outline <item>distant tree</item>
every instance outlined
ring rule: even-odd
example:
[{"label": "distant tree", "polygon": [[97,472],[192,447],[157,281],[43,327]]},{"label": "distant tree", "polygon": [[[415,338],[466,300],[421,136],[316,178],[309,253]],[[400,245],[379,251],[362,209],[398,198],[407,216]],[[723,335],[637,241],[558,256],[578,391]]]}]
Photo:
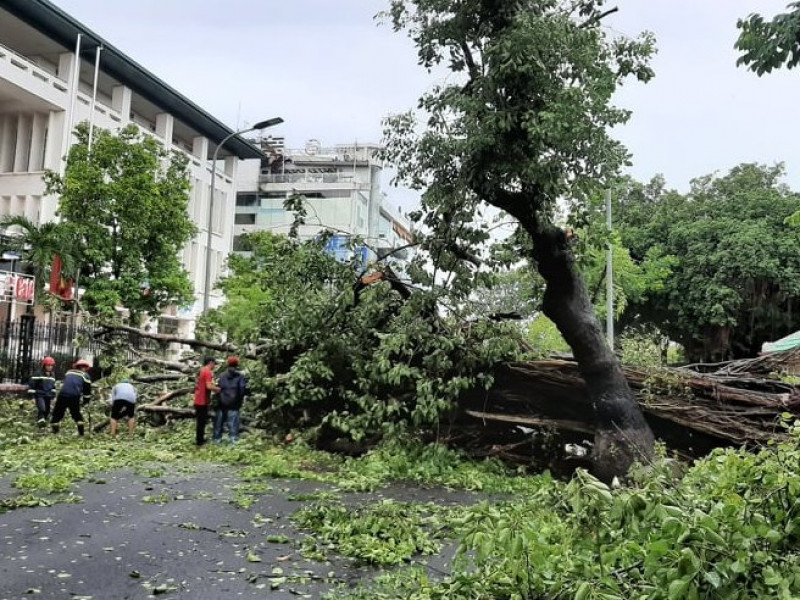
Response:
[{"label": "distant tree", "polygon": [[72,226],[83,246],[80,268],[84,307],[95,314],[112,314],[117,305],[128,309],[134,322],[143,314],[157,315],[168,305],[182,305],[192,301],[193,289],[178,255],[196,230],[187,213],[190,186],[186,157],[177,152],[170,153],[155,139],[141,133],[132,125],[115,134],[95,128],[92,150],[88,151],[88,127],[83,123],[77,129],[77,143],[70,148],[64,176],[49,171],[45,176],[47,193],[59,195],[59,216]]},{"label": "distant tree", "polygon": [[626,121],[630,113],[610,105],[615,90],[629,75],[646,82],[653,74],[647,62],[654,49],[652,37],[613,37],[601,23],[608,13],[601,0],[393,0],[386,15],[396,30],[406,30],[417,46],[419,62],[425,69],[447,68],[452,75],[420,98],[419,108],[427,113],[424,132],[410,113],[387,120],[387,152],[404,184],[423,191],[420,219],[439,243],[441,257],[450,254],[452,268],[487,238],[474,225],[482,208],[491,205],[504,211],[519,223],[517,258],[531,260],[547,284],[543,299],[543,312],[556,324],[577,359],[596,413],[595,470],[603,478],[626,472],[633,460],[650,457],[654,438],[604,337],[571,246],[571,240],[555,219],[559,198],[582,204],[617,173],[628,157],[623,147],[609,136],[609,129]]},{"label": "distant tree", "polygon": [[800,209],[800,196],[781,182],[784,167],[744,164],[736,167],[725,176],[709,175],[693,180],[688,195],[666,190],[657,182],[651,186],[633,185],[622,199],[617,213],[622,238],[635,259],[646,262],[653,251],[672,260],[671,274],[665,279],[663,289],[652,290],[644,299],[630,303],[625,319],[653,324],[684,346],[690,361],[755,356],[763,343],[800,329],[800,232],[785,222],[785,216]]},{"label": "distant tree", "polygon": [[765,20],[761,14],[751,14],[745,19],[741,19],[736,23],[741,32],[735,46],[742,54],[737,61],[737,65],[745,65],[760,76],[773,70],[785,66],[790,69],[800,64],[800,2],[795,1],[788,4],[788,12],[776,15],[772,20]]}]

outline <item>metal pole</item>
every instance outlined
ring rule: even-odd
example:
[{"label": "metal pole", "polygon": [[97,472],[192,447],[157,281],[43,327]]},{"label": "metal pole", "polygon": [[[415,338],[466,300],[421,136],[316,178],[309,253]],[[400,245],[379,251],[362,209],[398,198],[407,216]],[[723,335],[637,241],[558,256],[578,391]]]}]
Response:
[{"label": "metal pole", "polygon": [[207,312],[209,308],[209,303],[211,271],[213,214],[215,195],[215,184],[216,164],[219,148],[232,136],[228,136],[216,147],[212,156],[211,169],[210,195],[209,200],[207,226],[207,242],[205,266],[204,283],[203,313]]},{"label": "metal pole", "polygon": [[213,220],[213,213],[215,198],[215,192],[216,164],[219,151],[230,138],[252,131],[264,129],[282,123],[283,119],[279,117],[259,122],[248,128],[240,131],[236,131],[223,138],[221,142],[217,145],[212,155],[211,168],[211,178],[209,204],[207,224],[207,238],[206,259],[203,292],[203,313],[208,312],[209,306],[211,283],[212,232]]},{"label": "metal pole", "polygon": [[91,152],[93,139],[94,120],[94,116],[96,103],[98,80],[100,58],[100,54],[103,49],[103,45],[98,45],[96,49],[95,66],[93,84],[93,91],[90,109],[88,143],[88,151]]},{"label": "metal pole", "polygon": [[[607,252],[606,285],[607,285],[606,294],[607,303],[606,332],[608,343],[612,351],[614,350],[614,300],[613,295],[614,291],[613,278],[613,247],[611,239],[609,238]],[[609,237],[612,234],[612,224],[611,191],[607,189],[606,196],[606,221]]]},{"label": "metal pole", "polygon": [[207,238],[206,259],[204,279],[204,288],[203,313],[208,312],[209,307],[211,283],[212,234],[215,197],[216,164],[219,151],[230,138],[254,130],[254,127],[232,133],[225,137],[216,147],[212,155],[210,192],[207,225]]},{"label": "metal pole", "polygon": [[73,284],[74,285],[73,298],[73,303],[71,327],[70,343],[74,344],[75,337],[77,330],[77,317],[79,297],[79,284],[80,268],[78,268],[76,272]]},{"label": "metal pole", "polygon": [[68,122],[68,129],[66,143],[66,154],[68,154],[71,145],[72,135],[74,125],[75,107],[79,84],[80,64],[80,53],[82,34],[77,35],[75,54],[75,59],[72,72],[72,84]]}]

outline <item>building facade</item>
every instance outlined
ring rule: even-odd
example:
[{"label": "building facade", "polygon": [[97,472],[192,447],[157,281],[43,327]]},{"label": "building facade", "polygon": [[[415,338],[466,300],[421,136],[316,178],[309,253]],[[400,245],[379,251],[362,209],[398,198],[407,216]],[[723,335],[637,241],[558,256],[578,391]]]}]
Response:
[{"label": "building facade", "polygon": [[284,208],[284,201],[293,194],[302,195],[307,213],[305,223],[298,228],[300,239],[310,239],[328,229],[333,235],[327,250],[343,258],[351,252],[346,243],[353,237],[364,239],[363,256],[365,262],[393,253],[392,257],[401,262],[408,257],[408,252],[398,249],[413,241],[408,223],[401,213],[390,208],[381,186],[383,163],[378,157],[379,146],[372,144],[355,144],[324,147],[316,140],[310,140],[303,149],[285,149],[283,139],[267,138],[261,142],[266,158],[259,166],[252,162],[243,167],[236,200],[233,249],[242,250],[240,241],[243,234],[264,230],[279,234],[288,234],[295,215]]},{"label": "building facade", "polygon": [[[263,156],[259,148],[235,136],[219,152],[220,161],[212,166],[210,159],[218,143],[233,131],[47,0],[0,0],[0,216],[23,215],[39,224],[56,218],[58,199],[44,195],[43,171],[63,171],[64,159],[73,140],[73,127],[83,121],[114,131],[131,124],[160,141],[167,148],[188,156],[192,188],[188,212],[199,230],[196,237],[185,247],[182,258],[195,288],[196,303],[190,310],[172,311],[174,319],[192,321],[203,305],[212,168],[216,168],[212,228],[211,259],[212,282],[223,272],[226,255],[231,251],[236,183],[239,164],[252,158],[257,166]],[[213,307],[222,302],[219,292],[212,291],[208,303]]]}]

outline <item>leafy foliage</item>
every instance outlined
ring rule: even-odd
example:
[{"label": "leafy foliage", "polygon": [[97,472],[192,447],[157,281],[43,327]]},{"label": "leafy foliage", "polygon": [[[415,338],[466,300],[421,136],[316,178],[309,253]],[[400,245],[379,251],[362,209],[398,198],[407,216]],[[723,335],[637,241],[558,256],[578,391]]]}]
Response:
[{"label": "leafy foliage", "polygon": [[231,275],[220,283],[229,301],[210,317],[210,324],[224,330],[231,342],[260,344],[262,363],[254,367],[256,390],[272,401],[268,421],[282,420],[287,426],[316,427],[319,434],[358,441],[412,424],[424,431],[437,423],[460,393],[468,389],[489,384],[488,369],[498,361],[515,357],[519,351],[512,329],[504,325],[479,322],[463,327],[456,307],[447,319],[438,313],[436,291],[398,292],[388,280],[368,286],[359,283],[362,274],[357,263],[340,263],[324,253],[324,240],[301,242],[265,233],[249,236],[251,255],[230,257]]},{"label": "leafy foliage", "polygon": [[179,253],[196,231],[187,213],[190,184],[187,173],[187,157],[177,152],[170,153],[153,138],[140,133],[134,126],[125,127],[116,135],[101,129],[95,129],[91,153],[88,148],[88,125],[82,124],[76,130],[78,142],[71,147],[64,176],[51,171],[45,174],[47,193],[59,195],[59,214],[63,221],[71,225],[83,246],[81,256],[81,286],[85,287],[84,302],[92,313],[110,315],[118,304],[128,309],[134,320],[141,314],[157,315],[168,305],[189,303],[192,299],[192,289],[187,275],[180,262]]},{"label": "leafy foliage", "polygon": [[800,492],[800,453],[795,442],[751,452],[719,449],[684,473],[677,477],[674,463],[664,459],[637,473],[631,487],[612,489],[581,470],[569,483],[538,478],[538,487],[507,502],[477,504],[448,524],[463,537],[452,575],[435,582],[418,568],[385,576],[376,589],[360,590],[344,597],[422,600],[465,600],[469,598],[620,600],[635,598],[654,600],[743,600],[751,598],[795,598],[800,592],[800,541],[796,511]]},{"label": "leafy foliage", "polygon": [[440,548],[435,533],[431,531],[437,513],[442,513],[443,509],[434,505],[415,505],[385,500],[376,504],[351,509],[341,504],[320,503],[300,509],[291,517],[295,524],[314,533],[314,545],[324,544],[341,555],[356,558],[363,563],[381,565],[391,565],[400,564],[417,555],[435,554]]},{"label": "leafy foliage", "polygon": [[763,342],[783,336],[800,327],[795,308],[800,294],[800,257],[796,251],[800,233],[785,223],[785,218],[800,208],[800,197],[780,182],[783,166],[768,167],[743,163],[725,176],[710,175],[693,180],[690,192],[685,196],[664,189],[658,180],[648,186],[632,185],[624,196],[617,211],[623,242],[629,246],[634,259],[644,262],[670,257],[672,273],[664,280],[663,289],[651,289],[648,296],[631,304],[627,316],[628,320],[638,315],[643,321],[654,324],[670,337],[684,345],[691,359],[756,355]]},{"label": "leafy foliage", "polygon": [[[630,113],[611,104],[615,91],[629,76],[646,82],[654,75],[648,63],[654,51],[653,37],[646,34],[637,38],[615,36],[601,23],[607,14],[602,0],[561,1],[557,0],[393,0],[385,16],[397,31],[406,31],[417,47],[419,65],[429,70],[447,68],[451,76],[421,96],[418,104],[424,126],[412,112],[388,118],[385,125],[386,157],[395,165],[399,181],[423,193],[417,221],[430,234],[424,245],[452,276],[452,287],[470,287],[476,278],[473,258],[491,234],[485,223],[487,207],[499,209],[517,222],[517,233],[512,239],[517,260],[531,263],[547,283],[541,309],[558,328],[579,363],[598,419],[595,468],[609,476],[626,471],[636,453],[652,453],[653,437],[602,334],[573,251],[573,241],[559,219],[559,199],[566,199],[575,207],[584,207],[603,185],[613,179],[628,158],[624,147],[610,136],[610,129],[627,121]],[[625,423],[626,435],[614,437],[621,423]]]},{"label": "leafy foliage", "polygon": [[[598,177],[611,174],[626,161],[623,148],[609,137],[605,128],[627,121],[628,113],[608,104],[616,86],[630,74],[646,81],[653,75],[646,62],[653,50],[651,38],[608,40],[600,25],[602,2],[561,3],[531,1],[504,3],[474,1],[454,3],[429,0],[395,1],[387,15],[396,30],[405,29],[417,45],[420,65],[430,70],[445,64],[455,75],[449,83],[437,86],[420,99],[420,108],[427,112],[427,129],[418,134],[415,117],[410,112],[386,120],[387,154],[397,165],[399,179],[414,188],[425,190],[418,218],[433,234],[429,244],[459,259],[458,249],[486,241],[486,231],[475,223],[482,216],[481,201],[507,211],[529,229],[533,217],[543,227],[554,215],[555,201],[562,196],[584,203],[597,187]],[[517,257],[528,256],[531,239],[523,233],[517,237]]]},{"label": "leafy foliage", "polygon": [[742,54],[737,61],[737,65],[745,65],[760,76],[784,65],[790,69],[800,64],[800,2],[793,1],[787,5],[788,12],[779,14],[769,21],[759,14],[751,14],[745,19],[741,19],[736,23],[741,32],[735,46]]},{"label": "leafy foliage", "polygon": [[[141,428],[122,453],[117,442],[107,437],[36,436],[32,409],[0,417],[0,467],[25,494],[0,499],[0,511],[80,501],[64,484],[117,468],[178,465],[209,461],[256,468],[267,477],[268,467],[281,464],[277,477],[292,469],[316,481],[327,481],[343,488],[346,482],[373,475],[380,481],[411,481],[432,485],[445,480],[458,486],[476,480],[484,490],[518,492],[514,495],[458,508],[384,501],[347,508],[329,495],[296,514],[295,522],[315,532],[328,552],[345,554],[363,562],[382,565],[407,563],[420,553],[434,552],[444,538],[461,538],[459,555],[450,572],[433,577],[420,567],[383,573],[369,590],[339,590],[331,597],[421,600],[513,599],[674,600],[744,600],[752,598],[796,598],[800,593],[800,426],[784,423],[792,435],[791,442],[764,447],[756,451],[720,449],[681,472],[675,462],[663,458],[635,472],[628,488],[608,487],[581,470],[567,483],[546,476],[509,477],[494,463],[472,463],[441,447],[387,445],[362,459],[346,461],[314,452],[300,442],[281,447],[260,436],[246,435],[238,446],[220,446],[187,453],[192,443],[192,425],[185,422],[163,432]],[[268,478],[236,489],[243,494],[259,494],[267,491]],[[143,497],[142,501],[166,502],[174,499],[168,494]],[[277,543],[291,543],[283,536],[265,536]],[[180,523],[179,528],[200,529],[194,523]],[[252,551],[246,560],[261,560]],[[42,473],[51,473],[52,485]]]}]

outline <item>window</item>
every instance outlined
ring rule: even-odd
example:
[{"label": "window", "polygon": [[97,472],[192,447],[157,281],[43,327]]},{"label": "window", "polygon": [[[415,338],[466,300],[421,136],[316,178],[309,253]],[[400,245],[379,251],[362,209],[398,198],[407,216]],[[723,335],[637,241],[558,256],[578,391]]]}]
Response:
[{"label": "window", "polygon": [[236,201],[236,206],[249,207],[253,207],[258,206],[259,202],[258,196],[255,194],[238,194]]},{"label": "window", "polygon": [[193,214],[195,223],[199,223],[201,221],[203,204],[203,183],[199,178],[195,178],[194,181],[193,208]]},{"label": "window", "polygon": [[168,335],[177,335],[179,331],[180,320],[173,317],[169,317],[163,316],[158,319],[158,333]]},{"label": "window", "polygon": [[225,217],[227,198],[227,193],[217,189],[217,193],[215,197],[214,212],[213,229],[214,233],[222,233],[225,228]]},{"label": "window", "polygon": [[193,275],[199,272],[198,268],[198,245],[196,242],[192,242],[190,246],[190,251],[188,265],[188,271]]},{"label": "window", "polygon": [[256,222],[256,213],[236,213],[234,223],[240,225],[254,225]]},{"label": "window", "polygon": [[246,241],[246,236],[242,235],[238,235],[233,237],[233,252],[243,252],[252,251],[252,248],[249,242]]}]

